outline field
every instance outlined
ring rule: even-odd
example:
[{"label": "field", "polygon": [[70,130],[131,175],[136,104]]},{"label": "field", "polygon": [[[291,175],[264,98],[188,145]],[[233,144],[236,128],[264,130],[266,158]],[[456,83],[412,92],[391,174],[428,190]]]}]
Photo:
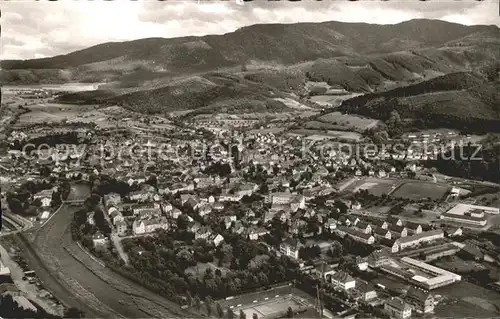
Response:
[{"label": "field", "polygon": [[334,95],[318,95],[310,97],[310,100],[322,106],[327,106],[336,107],[341,105],[342,101],[353,97],[358,95],[360,94],[352,93],[354,94]]},{"label": "field", "polygon": [[281,102],[291,109],[304,110],[311,110],[312,108],[305,105],[294,100],[290,98],[275,98],[274,100]]},{"label": "field", "polygon": [[298,300],[291,297],[287,298],[283,298],[276,298],[278,299],[258,303],[254,306],[245,307],[239,308],[245,313],[247,318],[250,318],[255,312],[261,318],[271,318],[285,313],[290,306],[294,310],[299,310],[303,306],[307,306],[298,302]]},{"label": "field", "polygon": [[473,261],[469,261],[463,260],[456,256],[449,256],[451,257],[441,259],[435,262],[436,266],[453,272],[460,273],[467,273],[473,271],[477,271],[486,268],[479,263]]},{"label": "field", "polygon": [[336,139],[341,140],[358,141],[362,139],[362,137],[360,133],[350,131],[346,131],[328,130],[322,131],[315,129],[297,129],[289,132],[293,135],[300,135],[309,137],[311,139],[315,140]]},{"label": "field", "polygon": [[56,122],[58,123],[64,120],[70,120],[75,118],[79,114],[86,110],[76,105],[70,105],[47,103],[35,103],[37,104],[26,106],[31,112],[23,114],[19,119],[18,124],[28,124],[48,122]]},{"label": "field", "polygon": [[498,305],[500,305],[500,294],[496,292],[481,287],[469,282],[463,280],[460,282],[434,290],[434,293],[442,296],[444,300],[439,303],[435,309],[435,315],[438,317],[456,317],[458,316],[463,318],[468,317],[480,317],[484,318],[489,317],[498,317],[499,312]]},{"label": "field", "polygon": [[446,194],[450,188],[449,186],[432,183],[418,182],[406,182],[401,185],[393,191],[390,195],[394,197],[401,198],[416,200],[421,200],[429,198],[433,200],[438,200],[443,199]]},{"label": "field", "polygon": [[380,121],[369,118],[365,118],[360,116],[345,114],[340,113],[342,112],[334,112],[323,115],[317,119],[319,122],[334,124],[342,126],[346,128],[351,128],[355,130],[360,130],[362,131],[369,128],[375,127]]},{"label": "field", "polygon": [[310,310],[314,307],[314,299],[304,292],[287,285],[253,293],[245,294],[217,302],[222,306],[223,309],[231,308],[237,315],[241,309],[245,313],[247,318],[251,318],[255,312],[259,318],[278,318],[286,314],[288,308],[290,307],[296,312]]}]

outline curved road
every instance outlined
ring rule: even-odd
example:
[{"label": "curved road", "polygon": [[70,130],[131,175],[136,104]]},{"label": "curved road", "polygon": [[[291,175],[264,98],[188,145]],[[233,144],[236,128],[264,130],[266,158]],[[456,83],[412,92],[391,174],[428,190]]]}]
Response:
[{"label": "curved road", "polygon": [[[65,304],[78,307],[84,311],[90,317],[119,317],[134,318],[157,317],[193,317],[194,315],[181,310],[178,305],[121,276],[110,269],[103,266],[80,248],[71,238],[70,225],[74,214],[80,207],[64,204],[52,218],[33,234],[33,244],[23,235],[18,235],[22,246],[25,246],[27,259],[46,287],[50,291]],[[87,187],[79,185],[73,187],[69,199],[78,197],[89,192]]]}]

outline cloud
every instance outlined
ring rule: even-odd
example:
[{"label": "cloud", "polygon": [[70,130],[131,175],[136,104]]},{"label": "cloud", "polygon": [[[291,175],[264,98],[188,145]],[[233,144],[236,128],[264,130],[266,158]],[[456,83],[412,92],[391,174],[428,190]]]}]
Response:
[{"label": "cloud", "polygon": [[98,44],[111,41],[123,41],[151,37],[163,37],[167,38],[194,35],[223,34],[251,24],[266,23],[320,22],[334,20],[348,22],[362,22],[382,24],[392,24],[415,18],[430,18],[465,24],[500,24],[498,13],[498,4],[495,0],[475,1],[428,1],[424,2],[415,0],[334,2],[330,1],[279,1],[257,0],[239,6],[235,0],[217,1],[202,0],[153,2],[144,2],[124,0],[115,1],[85,1],[31,2],[10,1],[2,3],[2,48],[0,59],[26,59],[64,54]]}]

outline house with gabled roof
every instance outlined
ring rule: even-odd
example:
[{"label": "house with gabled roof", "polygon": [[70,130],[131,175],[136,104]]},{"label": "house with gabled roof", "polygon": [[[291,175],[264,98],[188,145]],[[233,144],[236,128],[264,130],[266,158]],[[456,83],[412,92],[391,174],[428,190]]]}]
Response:
[{"label": "house with gabled roof", "polygon": [[142,220],[136,219],[132,225],[132,229],[133,233],[137,235],[140,234],[150,233],[156,230],[157,229],[163,229],[167,230],[170,226],[167,220],[163,217],[158,217],[160,218],[154,218]]},{"label": "house with gabled roof", "polygon": [[385,238],[389,240],[392,238],[391,231],[388,230],[380,227],[378,227],[373,230],[373,233],[376,238]]},{"label": "house with gabled roof", "polygon": [[392,318],[401,319],[405,319],[410,318],[412,313],[412,309],[409,303],[408,303],[404,300],[398,297],[392,297],[387,300],[386,301],[384,305],[384,311]]},{"label": "house with gabled roof", "polygon": [[409,232],[410,232],[413,234],[420,234],[422,231],[422,226],[418,223],[411,222],[407,222],[406,221],[405,226]]},{"label": "house with gabled roof", "polygon": [[386,221],[378,219],[375,219],[370,222],[375,226],[379,227],[383,229],[388,229],[389,223]]},{"label": "house with gabled roof", "polygon": [[261,237],[266,235],[269,234],[269,230],[266,229],[261,227],[255,227],[250,229],[249,228],[248,237],[250,240],[257,240]]},{"label": "house with gabled roof", "polygon": [[115,226],[117,233],[119,236],[123,236],[126,235],[128,227],[128,226],[125,220],[121,220],[116,222]]},{"label": "house with gabled roof", "polygon": [[356,282],[356,286],[355,288],[358,294],[356,295],[360,296],[357,298],[360,299],[365,302],[371,301],[375,299],[377,297],[377,293],[373,285],[373,284],[363,280],[357,280]]},{"label": "house with gabled roof", "polygon": [[280,253],[284,255],[292,258],[297,259],[299,258],[299,249],[304,246],[296,239],[290,238],[286,238],[280,245]]},{"label": "house with gabled roof", "polygon": [[378,250],[374,250],[367,258],[368,265],[373,268],[377,268],[379,267],[390,263],[389,252],[385,249],[382,249]]},{"label": "house with gabled roof", "polygon": [[388,224],[391,224],[399,226],[403,226],[403,224],[402,220],[394,216],[388,216],[386,221],[387,221]]},{"label": "house with gabled roof", "polygon": [[346,291],[350,289],[354,289],[356,284],[356,283],[355,279],[346,272],[342,270],[335,273],[330,277],[331,281],[331,284],[335,287],[339,288]]},{"label": "house with gabled roof", "polygon": [[323,226],[327,231],[332,232],[337,228],[337,220],[336,220],[333,218],[328,218],[326,222],[323,225]]},{"label": "house with gabled roof", "polygon": [[391,224],[389,227],[389,232],[390,230],[394,237],[405,237],[408,235],[408,231],[406,227],[402,226],[394,225],[396,224]]},{"label": "house with gabled roof", "polygon": [[97,231],[92,237],[93,245],[95,250],[99,251],[103,251],[107,249],[109,245],[109,239],[105,236],[99,231]]},{"label": "house with gabled roof", "polygon": [[404,299],[411,306],[413,310],[419,313],[430,313],[434,311],[434,297],[430,293],[430,292],[421,288],[418,288],[412,285],[408,290]]},{"label": "house with gabled roof", "polygon": [[358,222],[354,227],[358,230],[366,234],[370,234],[372,232],[372,228],[371,225],[366,222],[362,221]]}]

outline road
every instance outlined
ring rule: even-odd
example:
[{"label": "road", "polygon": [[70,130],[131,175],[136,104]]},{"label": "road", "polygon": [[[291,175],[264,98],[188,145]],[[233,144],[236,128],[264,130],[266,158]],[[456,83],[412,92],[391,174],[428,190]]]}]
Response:
[{"label": "road", "polygon": [[[121,317],[134,318],[157,317],[194,317],[182,311],[178,305],[121,276],[105,266],[82,250],[71,238],[70,225],[74,213],[80,208],[67,204],[63,204],[56,214],[45,224],[33,233],[33,244],[26,240],[24,235],[18,235],[26,250],[26,258],[46,287],[50,291],[65,304],[80,308],[90,317],[101,317],[110,318]],[[84,187],[73,187],[69,198],[81,197],[81,193],[90,191]]]}]

